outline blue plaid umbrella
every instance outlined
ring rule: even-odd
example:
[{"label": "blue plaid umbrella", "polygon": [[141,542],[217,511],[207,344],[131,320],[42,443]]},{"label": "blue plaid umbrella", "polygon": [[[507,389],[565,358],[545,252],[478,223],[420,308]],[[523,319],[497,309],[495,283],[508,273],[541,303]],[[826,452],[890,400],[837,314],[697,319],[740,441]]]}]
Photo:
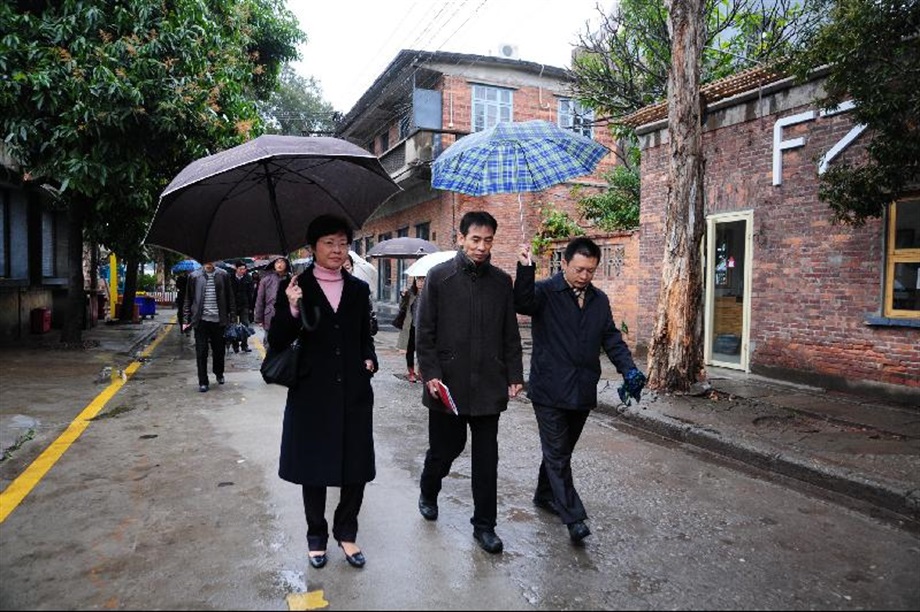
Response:
[{"label": "blue plaid umbrella", "polygon": [[193,271],[201,267],[200,263],[194,260],[190,259],[186,259],[181,261],[174,265],[171,269],[173,273]]},{"label": "blue plaid umbrella", "polygon": [[521,123],[501,122],[491,128],[462,137],[436,159],[432,167],[432,187],[439,189],[459,192],[475,196],[503,193],[514,193],[540,191],[574,177],[591,174],[608,151],[606,147],[588,138],[545,121],[535,120]]}]

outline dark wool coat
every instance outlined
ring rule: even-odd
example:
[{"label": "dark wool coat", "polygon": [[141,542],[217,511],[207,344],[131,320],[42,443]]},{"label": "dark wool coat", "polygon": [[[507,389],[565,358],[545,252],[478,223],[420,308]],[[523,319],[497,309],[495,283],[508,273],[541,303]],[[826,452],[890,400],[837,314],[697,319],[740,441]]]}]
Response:
[{"label": "dark wool coat", "polygon": [[[371,382],[372,375],[363,364],[366,359],[372,360],[376,371],[378,363],[371,334],[368,313],[370,301],[369,285],[343,272],[344,286],[338,312],[333,310],[314,276],[311,265],[296,279],[303,291],[303,307],[311,324],[318,317],[318,329],[299,332],[302,343],[299,367],[300,376],[298,385],[288,391],[284,417],[280,456],[279,477],[290,482],[314,486],[338,486],[370,482],[375,478],[375,462],[372,413],[374,397]],[[277,292],[275,314],[269,333],[269,348],[288,347],[301,329],[301,320],[292,318],[285,290],[290,281],[284,281]]]},{"label": "dark wool coat", "polygon": [[[477,416],[498,414],[508,408],[508,384],[523,383],[522,347],[513,301],[511,276],[487,262],[476,267],[460,252],[457,257],[434,267],[428,272],[425,285],[419,297],[416,326],[416,347],[419,369],[424,380],[441,379],[449,388],[461,415]],[[423,386],[423,404],[430,409],[442,410],[439,400],[431,397]]]},{"label": "dark wool coat", "polygon": [[523,266],[518,264],[514,289],[515,306],[518,313],[532,316],[532,337],[533,345],[527,394],[533,404],[562,409],[589,410],[597,406],[597,385],[601,376],[600,351],[604,351],[620,373],[624,374],[635,367],[630,351],[614,322],[609,301],[605,293],[590,284],[586,290],[584,308],[579,308],[574,293],[560,272],[548,279],[535,283],[535,266]]}]

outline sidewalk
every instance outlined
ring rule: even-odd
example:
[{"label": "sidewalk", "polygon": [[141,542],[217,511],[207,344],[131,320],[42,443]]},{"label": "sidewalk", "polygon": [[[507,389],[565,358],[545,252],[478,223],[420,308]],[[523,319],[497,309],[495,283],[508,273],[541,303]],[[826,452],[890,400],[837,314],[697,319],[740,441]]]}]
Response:
[{"label": "sidewalk", "polygon": [[[598,410],[614,417],[620,426],[698,447],[723,457],[812,485],[840,500],[898,521],[910,529],[920,530],[920,392],[915,406],[871,402],[859,397],[718,368],[708,369],[712,391],[700,397],[644,393],[640,403],[626,407],[621,404],[615,390],[623,380],[604,356]],[[127,364],[174,318],[175,309],[157,307],[157,315],[137,323],[101,324],[83,333],[86,350],[53,350],[60,331],[32,337],[21,346],[0,348],[0,363],[5,373],[0,382],[3,400],[0,412],[0,453],[14,444],[25,426],[15,406],[17,386],[14,372],[50,371],[62,361]],[[378,337],[378,343],[395,343],[396,329],[384,324]],[[525,351],[525,374],[530,365],[530,328],[522,328]]]}]

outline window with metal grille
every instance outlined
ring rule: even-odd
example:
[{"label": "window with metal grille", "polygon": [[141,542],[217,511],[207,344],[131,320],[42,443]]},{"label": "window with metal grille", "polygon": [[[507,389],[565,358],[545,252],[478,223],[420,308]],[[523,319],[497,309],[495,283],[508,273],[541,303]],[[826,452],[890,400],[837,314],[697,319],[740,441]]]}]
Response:
[{"label": "window with metal grille", "polygon": [[588,108],[584,108],[577,100],[569,98],[564,98],[559,100],[558,109],[558,126],[565,129],[570,129],[575,132],[589,138],[593,138],[593,133],[594,111]]}]

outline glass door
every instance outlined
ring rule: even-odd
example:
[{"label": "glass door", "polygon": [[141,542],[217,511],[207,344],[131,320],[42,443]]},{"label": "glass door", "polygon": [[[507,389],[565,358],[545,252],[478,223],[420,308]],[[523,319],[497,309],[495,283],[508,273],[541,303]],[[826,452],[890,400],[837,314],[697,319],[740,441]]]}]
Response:
[{"label": "glass door", "polygon": [[712,215],[707,220],[706,282],[705,357],[707,364],[745,370],[749,369],[748,345],[750,308],[750,281],[752,212],[747,212]]}]

